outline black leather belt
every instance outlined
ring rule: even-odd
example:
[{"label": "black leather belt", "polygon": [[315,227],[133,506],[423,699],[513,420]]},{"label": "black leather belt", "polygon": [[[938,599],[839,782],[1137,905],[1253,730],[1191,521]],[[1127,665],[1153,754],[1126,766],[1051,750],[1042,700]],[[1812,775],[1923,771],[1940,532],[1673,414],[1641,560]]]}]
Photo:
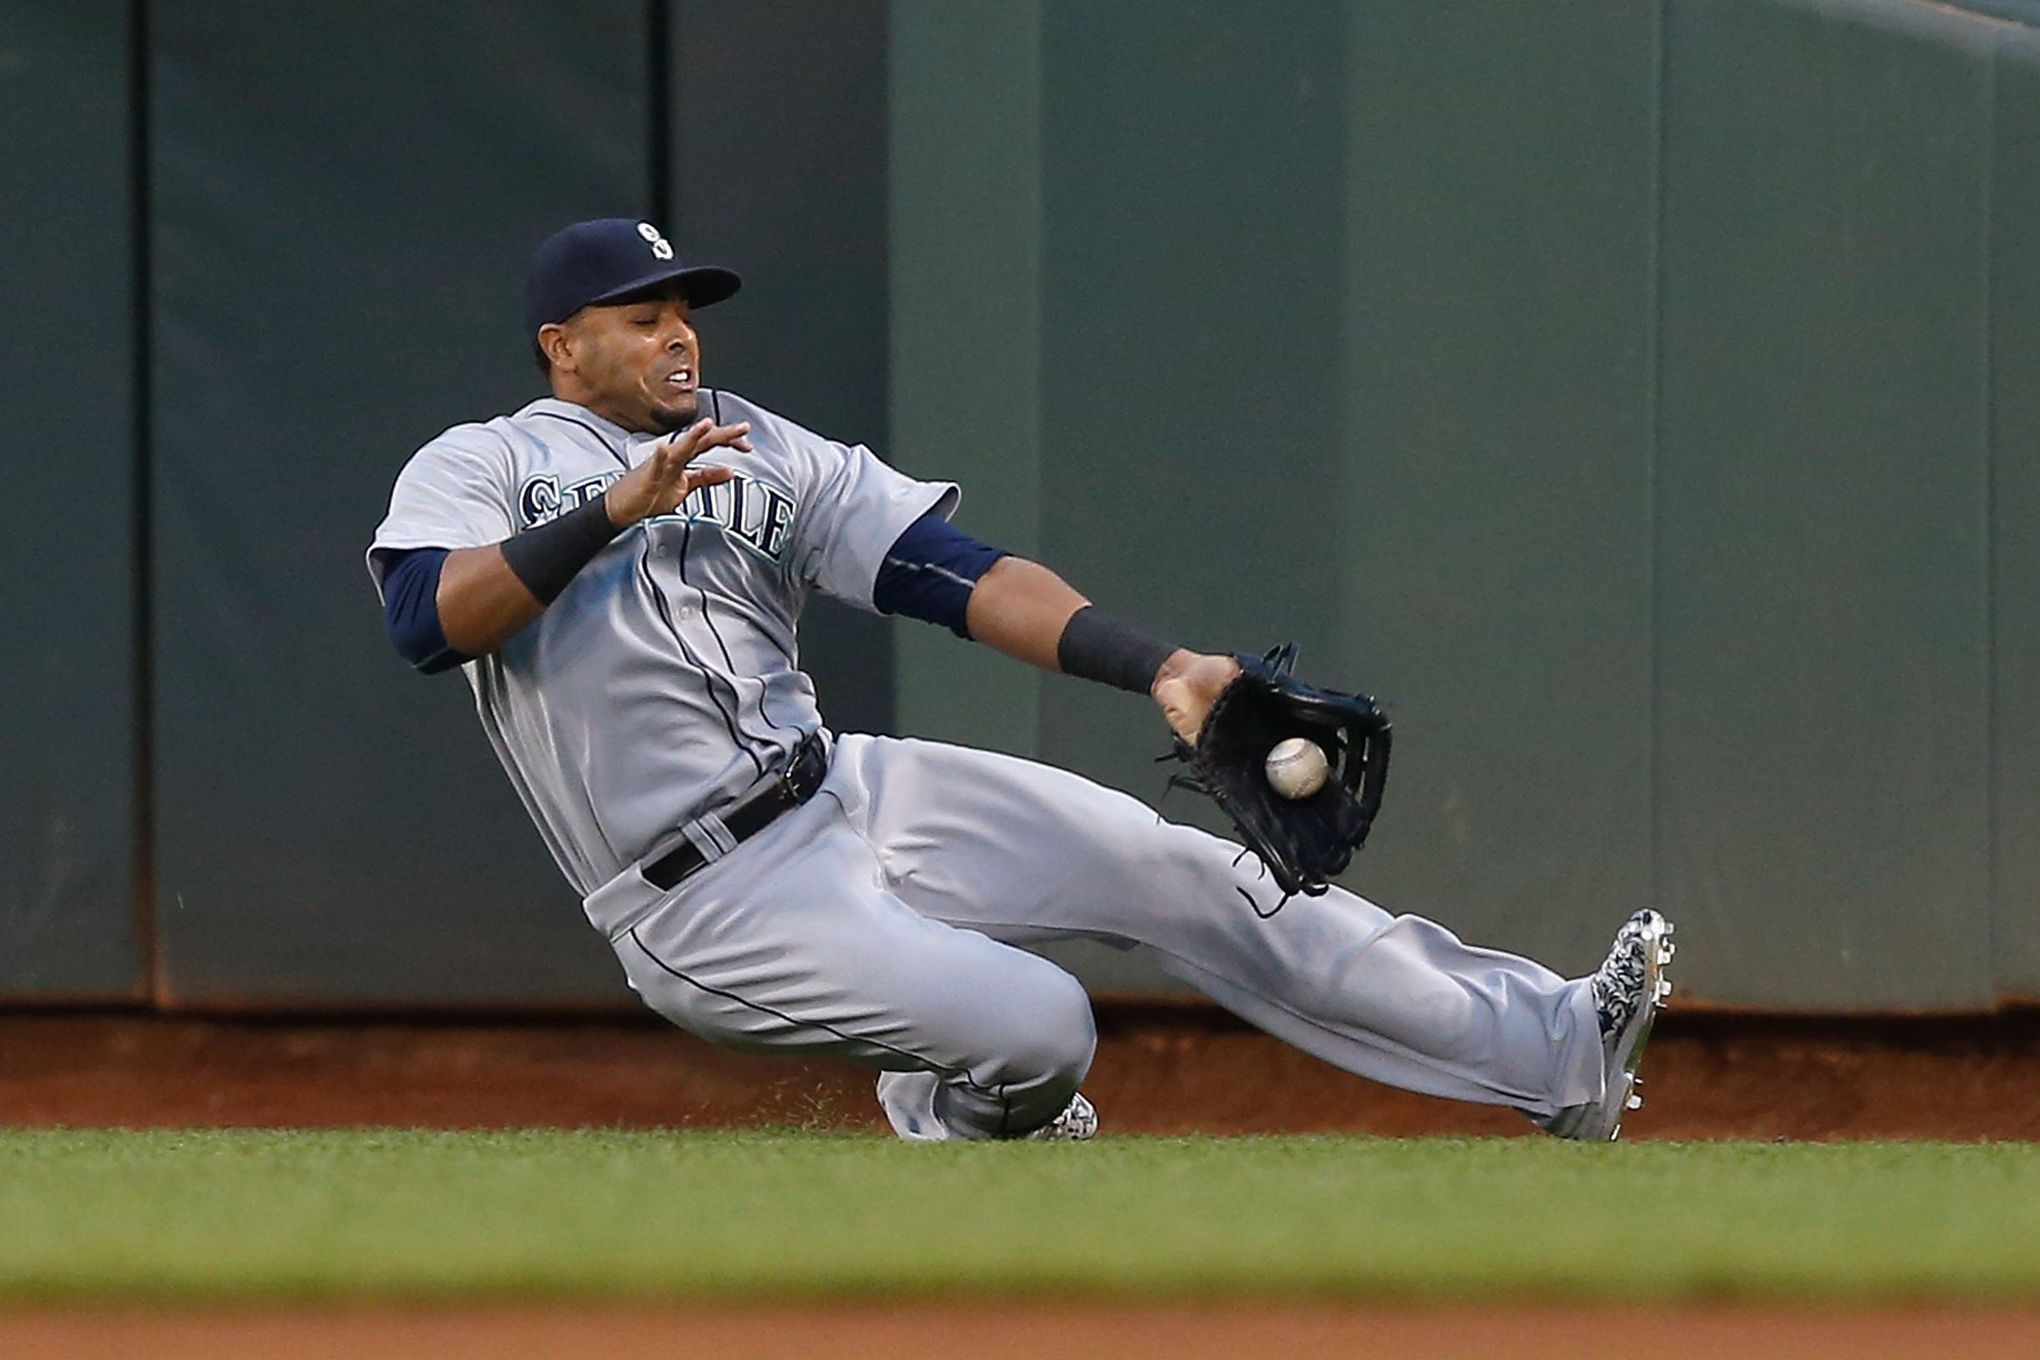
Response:
[{"label": "black leather belt", "polygon": [[[809,800],[819,789],[828,770],[828,757],[824,743],[817,735],[804,738],[779,776],[721,814],[721,821],[737,843],[749,839],[785,813]],[[640,876],[660,890],[669,890],[709,861],[692,841],[684,839],[680,845],[657,860],[640,867]]]}]

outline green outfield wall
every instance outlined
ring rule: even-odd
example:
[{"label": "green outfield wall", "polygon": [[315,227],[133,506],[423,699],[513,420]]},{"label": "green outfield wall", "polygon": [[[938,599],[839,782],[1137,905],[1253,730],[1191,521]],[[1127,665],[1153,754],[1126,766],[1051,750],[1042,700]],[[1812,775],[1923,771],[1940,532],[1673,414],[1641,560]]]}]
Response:
[{"label": "green outfield wall", "polygon": [[[0,264],[11,481],[0,501],[0,998],[200,1006],[630,1006],[631,998],[495,767],[458,678],[417,679],[387,649],[360,557],[402,458],[445,425],[519,406],[539,390],[517,329],[519,279],[531,247],[566,219],[639,211],[665,218],[684,251],[743,270],[746,293],[703,325],[712,379],[964,489],[962,526],[1056,565],[1107,608],[1212,650],[1300,641],[1306,674],[1381,694],[1399,734],[1388,805],[1349,885],[1486,942],[1583,970],[1627,911],[1655,901],[1681,923],[1681,987],[1719,1006],[1945,1012],[2040,997],[2040,447],[2040,4],[2030,0],[1644,0],[1519,4],[1450,0],[983,0],[259,6],[0,0],[0,111],[14,130],[0,175],[15,226]],[[1140,700],[1025,670],[935,630],[823,606],[801,638],[836,726],[947,737],[1040,757],[1158,799],[1166,732]],[[1073,949],[1062,956],[1107,990],[1165,986],[1139,958]],[[1215,826],[1180,794],[1166,810]]]},{"label": "green outfield wall", "polygon": [[[1386,904],[1448,920],[1470,937],[1584,969],[1628,909],[1656,901],[1682,924],[1682,984],[1715,1004],[1787,1008],[1968,1009],[2040,993],[2040,854],[2035,844],[2035,506],[2040,43],[2006,16],[1904,3],[1693,0],[1657,5],[1350,4],[1247,13],[1220,6],[1048,3],[1033,8],[1025,58],[952,5],[896,6],[893,41],[895,242],[894,417],[902,459],[1001,487],[987,530],[1021,525],[1099,599],[1209,647],[1301,640],[1307,670],[1387,697],[1400,728],[1390,803],[1348,883]],[[986,688],[935,640],[902,646],[901,723],[1035,754],[1152,794],[1159,734],[1135,702],[1050,679]],[[947,238],[928,226],[962,157],[1034,223],[981,219],[982,193]],[[996,313],[955,306],[959,261],[1003,291]],[[957,105],[995,132],[954,144]],[[978,445],[987,410],[1015,414]]]}]

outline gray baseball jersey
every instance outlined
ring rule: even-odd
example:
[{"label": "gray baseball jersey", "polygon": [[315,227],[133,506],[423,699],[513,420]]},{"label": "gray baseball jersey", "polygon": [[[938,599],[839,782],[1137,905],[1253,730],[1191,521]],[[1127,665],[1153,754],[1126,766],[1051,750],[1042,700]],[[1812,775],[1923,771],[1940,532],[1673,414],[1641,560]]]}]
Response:
[{"label": "gray baseball jersey", "polygon": [[[626,531],[589,563],[537,620],[500,650],[464,666],[487,736],[565,876],[584,897],[700,810],[733,797],[779,765],[801,736],[823,727],[812,684],[798,666],[797,618],[812,588],[867,609],[884,553],[910,523],[930,510],[953,511],[958,489],[905,477],[864,448],[830,441],[731,393],[703,390],[700,409],[720,423],[751,422],[752,453],[715,450],[701,462],[732,467],[732,481],[695,491],[677,510]],[[506,417],[455,426],[417,450],[401,473],[367,558],[380,590],[380,552],[421,547],[456,549],[491,545],[591,500],[648,455],[657,436],[633,434],[581,406],[545,397]]]}]

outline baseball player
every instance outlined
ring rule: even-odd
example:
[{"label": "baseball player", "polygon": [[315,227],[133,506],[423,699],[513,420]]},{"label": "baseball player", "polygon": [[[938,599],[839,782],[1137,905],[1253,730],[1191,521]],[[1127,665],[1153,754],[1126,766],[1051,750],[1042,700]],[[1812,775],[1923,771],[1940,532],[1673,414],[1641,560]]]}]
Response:
[{"label": "baseball player", "polygon": [[1601,1140],[1617,1135],[1671,954],[1670,925],[1650,910],[1631,917],[1599,971],[1575,980],[1330,886],[1275,906],[1263,868],[1229,842],[1162,819],[1136,799],[1034,761],[925,741],[829,732],[797,659],[797,619],[811,591],[936,624],[1023,662],[1147,695],[1188,745],[1242,666],[1150,637],[1102,613],[1048,568],[980,542],[949,525],[959,488],[905,477],[865,447],[833,442],[737,394],[704,387],[698,314],[739,290],[729,269],[684,263],[652,223],[610,218],[567,226],[537,250],[525,285],[526,331],[551,392],[512,414],[448,429],[410,457],[367,555],[395,648],[421,671],[464,670],[486,735],[551,852],[647,1005],[694,1034],[743,1049],[834,1053],[875,1069],[883,1113],[903,1139],[1089,1138],[1098,1119],[1080,1092],[1096,1043],[1090,1003],[1078,980],[1028,947],[1076,936],[1151,952],[1165,970],[1261,1028],[1345,1070],[1420,1092],[1518,1108],[1555,1135]]}]

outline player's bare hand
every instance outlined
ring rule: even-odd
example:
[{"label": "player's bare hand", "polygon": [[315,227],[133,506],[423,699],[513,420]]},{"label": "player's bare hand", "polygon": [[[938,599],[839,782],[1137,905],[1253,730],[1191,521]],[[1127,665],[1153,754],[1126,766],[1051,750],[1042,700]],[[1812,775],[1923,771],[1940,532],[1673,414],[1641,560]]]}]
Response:
[{"label": "player's bare hand", "polygon": [[748,421],[722,427],[705,418],[684,430],[658,442],[651,454],[605,492],[605,513],[619,529],[654,515],[670,513],[694,490],[727,481],[734,473],[727,467],[693,465],[693,459],[717,447],[750,452]]},{"label": "player's bare hand", "polygon": [[1171,728],[1183,741],[1194,745],[1207,715],[1219,696],[1241,672],[1238,663],[1231,656],[1200,654],[1180,648],[1163,663],[1151,687],[1151,695],[1160,707]]}]

